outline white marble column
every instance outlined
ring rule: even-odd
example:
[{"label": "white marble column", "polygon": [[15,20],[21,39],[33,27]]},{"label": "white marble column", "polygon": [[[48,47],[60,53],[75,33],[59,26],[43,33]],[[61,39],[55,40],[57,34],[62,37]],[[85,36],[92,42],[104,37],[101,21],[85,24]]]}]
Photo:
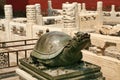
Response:
[{"label": "white marble column", "polygon": [[110,14],[111,12],[111,17],[114,18],[116,17],[115,10],[115,5],[112,5],[111,7],[111,11]]},{"label": "white marble column", "polygon": [[43,23],[43,19],[41,13],[41,8],[40,4],[35,4],[36,10],[36,22],[38,25],[42,25]]},{"label": "white marble column", "polygon": [[26,6],[26,10],[27,22],[30,23],[36,23],[36,9],[35,5],[28,5]]},{"label": "white marble column", "polygon": [[103,2],[102,1],[98,1],[97,4],[97,11],[102,11]]},{"label": "white marble column", "polygon": [[70,35],[74,35],[72,34],[75,30],[76,28],[77,30],[78,24],[77,20],[78,22],[78,15],[77,17],[78,13],[78,8],[77,3],[65,3],[62,5],[63,15],[63,19],[62,17],[63,21],[63,26],[65,27],[61,30],[64,30],[62,31]]},{"label": "white marble column", "polygon": [[103,11],[102,10],[103,6],[103,2],[102,1],[98,1],[97,4],[97,11],[98,15],[97,19],[98,19],[96,28],[96,32],[100,31],[99,30],[103,25]]},{"label": "white marble column", "polygon": [[3,27],[5,28],[5,37],[4,41],[9,41],[11,37],[10,32],[11,31],[10,26],[10,21],[12,21],[13,16],[13,12],[12,5],[5,5],[4,7],[5,19],[3,23]]},{"label": "white marble column", "polygon": [[26,34],[27,38],[31,39],[32,37],[33,39],[33,25],[36,24],[36,9],[35,5],[27,5],[26,7],[26,11],[27,21],[26,27],[27,25],[26,30]]},{"label": "white marble column", "polygon": [[83,13],[86,12],[86,4],[84,3],[82,3],[82,11]]},{"label": "white marble column", "polygon": [[78,13],[80,13],[82,8],[80,3],[78,3]]},{"label": "white marble column", "polygon": [[36,5],[35,3],[36,10],[36,14],[40,15],[41,13],[41,5],[37,3]]},{"label": "white marble column", "polygon": [[7,20],[11,20],[13,17],[13,12],[12,5],[5,5],[4,7],[5,19]]}]

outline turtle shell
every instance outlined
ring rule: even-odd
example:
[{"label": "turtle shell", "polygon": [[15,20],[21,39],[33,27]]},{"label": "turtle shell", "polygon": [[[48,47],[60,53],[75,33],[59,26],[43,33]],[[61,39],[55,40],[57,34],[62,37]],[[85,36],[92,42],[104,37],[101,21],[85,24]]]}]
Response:
[{"label": "turtle shell", "polygon": [[55,57],[60,54],[63,49],[64,48],[67,43],[68,45],[69,40],[73,39],[72,38],[72,37],[62,32],[54,31],[50,32],[49,32],[41,36],[37,42],[37,43],[32,52],[31,51],[31,56],[35,57],[39,59],[51,59]]}]

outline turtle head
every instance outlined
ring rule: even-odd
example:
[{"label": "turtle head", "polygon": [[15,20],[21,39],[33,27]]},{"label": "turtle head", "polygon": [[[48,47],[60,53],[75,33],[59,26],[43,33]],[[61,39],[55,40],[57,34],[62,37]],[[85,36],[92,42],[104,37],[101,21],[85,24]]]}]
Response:
[{"label": "turtle head", "polygon": [[82,50],[83,49],[88,48],[91,44],[90,38],[90,34],[82,32],[78,32],[74,34],[77,35],[72,39],[77,40],[75,41],[79,42],[79,44]]}]

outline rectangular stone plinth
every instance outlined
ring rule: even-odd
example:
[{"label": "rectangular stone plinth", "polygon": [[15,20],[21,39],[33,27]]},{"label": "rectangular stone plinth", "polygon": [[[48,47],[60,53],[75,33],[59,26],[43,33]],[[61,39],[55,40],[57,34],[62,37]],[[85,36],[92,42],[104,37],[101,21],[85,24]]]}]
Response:
[{"label": "rectangular stone plinth", "polygon": [[[70,79],[68,80],[76,80],[74,79],[81,80],[91,80],[89,79],[94,80],[104,80],[104,76],[103,78],[101,71],[100,73],[100,67],[86,62],[82,62],[73,66],[65,67],[48,68],[41,66],[36,66],[33,64],[29,64],[31,63],[27,62],[27,59],[22,59],[21,58],[19,67],[26,72],[30,74],[34,77],[39,80],[64,80],[62,79],[66,80]],[[22,75],[19,76],[24,77],[24,75],[20,76]]]}]

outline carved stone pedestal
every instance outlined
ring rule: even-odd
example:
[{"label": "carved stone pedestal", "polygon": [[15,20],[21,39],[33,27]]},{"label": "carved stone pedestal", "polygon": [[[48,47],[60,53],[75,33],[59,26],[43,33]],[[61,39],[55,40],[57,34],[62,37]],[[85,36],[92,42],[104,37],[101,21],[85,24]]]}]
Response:
[{"label": "carved stone pedestal", "polygon": [[90,63],[84,62],[84,61],[74,65],[65,67],[58,67],[50,68],[43,66],[44,65],[39,66],[35,64],[30,63],[29,60],[30,59],[21,59],[20,62],[20,66],[19,64],[20,69],[18,69],[17,73],[22,79],[33,80],[105,80],[105,78],[103,77],[101,72],[100,71],[101,68],[98,66],[94,65]]}]

